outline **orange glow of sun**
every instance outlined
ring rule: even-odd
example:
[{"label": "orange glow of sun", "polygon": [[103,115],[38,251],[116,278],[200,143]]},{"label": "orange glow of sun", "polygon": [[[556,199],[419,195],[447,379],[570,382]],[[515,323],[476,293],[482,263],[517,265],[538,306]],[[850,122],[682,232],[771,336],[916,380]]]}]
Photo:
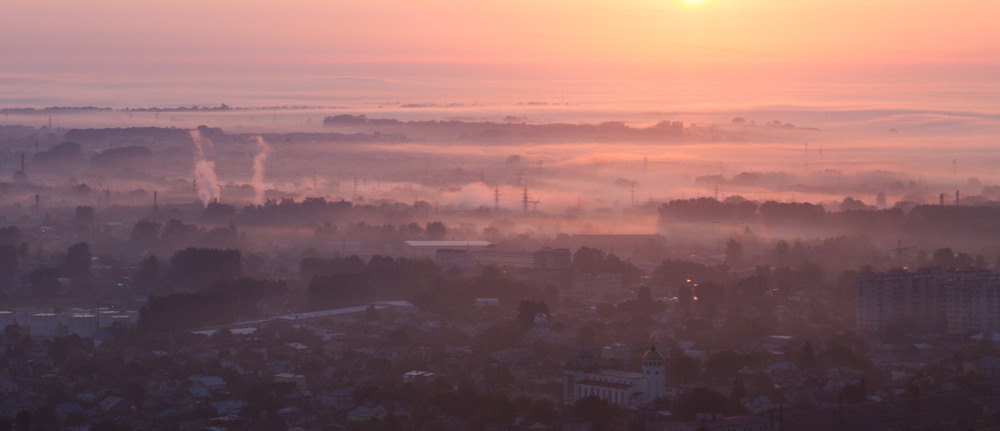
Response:
[{"label": "orange glow of sun", "polygon": [[692,8],[698,7],[702,6],[706,4],[708,0],[681,0],[681,2],[684,6]]}]

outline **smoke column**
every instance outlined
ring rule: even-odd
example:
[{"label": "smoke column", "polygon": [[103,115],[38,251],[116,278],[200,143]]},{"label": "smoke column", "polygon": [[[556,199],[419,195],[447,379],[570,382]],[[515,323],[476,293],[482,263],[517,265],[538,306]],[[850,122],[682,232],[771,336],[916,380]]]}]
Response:
[{"label": "smoke column", "polygon": [[257,136],[257,153],[253,160],[253,174],[251,184],[254,189],[254,203],[258,205],[264,204],[265,198],[265,192],[266,188],[264,182],[264,165],[270,153],[271,148],[261,136]]},{"label": "smoke column", "polygon": [[194,174],[197,185],[197,189],[200,199],[206,207],[210,203],[219,199],[220,195],[217,176],[214,170],[214,161],[206,160],[204,150],[204,145],[212,146],[211,141],[206,138],[203,138],[198,130],[191,130],[190,134],[196,148],[194,170]]}]

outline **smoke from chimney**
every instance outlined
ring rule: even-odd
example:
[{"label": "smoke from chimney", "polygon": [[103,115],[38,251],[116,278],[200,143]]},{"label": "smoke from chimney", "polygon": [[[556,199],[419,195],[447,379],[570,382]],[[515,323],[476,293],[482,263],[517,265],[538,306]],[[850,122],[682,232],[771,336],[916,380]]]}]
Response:
[{"label": "smoke from chimney", "polygon": [[204,145],[212,146],[212,142],[209,139],[202,137],[198,130],[191,130],[190,134],[196,148],[194,164],[194,172],[199,198],[206,207],[209,203],[218,201],[220,196],[220,191],[218,183],[218,179],[214,170],[214,162],[206,159],[204,149]]},{"label": "smoke from chimney", "polygon": [[257,136],[257,153],[253,160],[253,174],[251,184],[254,189],[254,203],[261,206],[265,201],[265,196],[266,186],[264,182],[264,165],[270,153],[271,148],[267,142],[261,136]]}]

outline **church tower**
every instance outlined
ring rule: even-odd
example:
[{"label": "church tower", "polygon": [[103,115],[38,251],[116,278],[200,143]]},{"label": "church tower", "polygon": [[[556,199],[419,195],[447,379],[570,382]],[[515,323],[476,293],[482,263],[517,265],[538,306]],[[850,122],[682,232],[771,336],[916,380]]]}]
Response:
[{"label": "church tower", "polygon": [[665,396],[666,392],[665,382],[666,360],[656,349],[655,345],[642,356],[642,372],[645,383],[645,404],[652,403],[655,399]]}]

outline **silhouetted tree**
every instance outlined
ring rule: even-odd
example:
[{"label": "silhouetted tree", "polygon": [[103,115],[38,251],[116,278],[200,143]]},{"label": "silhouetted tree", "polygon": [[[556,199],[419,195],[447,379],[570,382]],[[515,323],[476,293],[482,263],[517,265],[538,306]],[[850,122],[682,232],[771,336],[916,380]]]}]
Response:
[{"label": "silhouetted tree", "polygon": [[145,333],[164,331],[175,331],[264,317],[261,312],[255,305],[263,299],[272,296],[286,293],[287,289],[283,283],[245,278],[235,280],[219,280],[207,288],[195,293],[174,294],[167,296],[151,296],[146,307],[140,310],[139,330]]},{"label": "silhouetted tree", "polygon": [[14,278],[17,274],[19,266],[19,255],[16,245],[2,244],[0,247],[0,281],[8,281]]},{"label": "silhouetted tree", "polygon": [[940,266],[946,268],[951,268],[955,267],[955,255],[951,248],[944,248],[936,250],[933,254],[932,261],[933,266]]},{"label": "silhouetted tree", "polygon": [[602,250],[588,247],[581,247],[573,254],[572,265],[574,269],[584,273],[597,273],[602,272],[603,262],[605,258],[605,254]]},{"label": "silhouetted tree", "polygon": [[743,252],[742,243],[734,239],[730,239],[726,244],[725,257],[727,264],[734,267],[738,267],[742,264]]},{"label": "silhouetted tree", "polygon": [[176,286],[184,288],[197,290],[206,287],[214,281],[224,279],[231,279],[239,277],[242,271],[240,250],[224,249],[187,248],[174,254],[171,260],[168,272],[168,280]]},{"label": "silhouetted tree", "polygon": [[711,354],[705,359],[704,366],[706,375],[724,382],[733,378],[739,370],[754,363],[754,358],[750,355],[743,355],[731,350],[722,350]]},{"label": "silhouetted tree", "polygon": [[314,310],[362,305],[372,301],[377,297],[369,277],[364,274],[354,273],[340,273],[328,276],[314,276],[309,285],[309,309]]},{"label": "silhouetted tree", "polygon": [[517,318],[519,325],[524,329],[529,329],[533,326],[535,317],[539,314],[542,314],[548,316],[549,312],[547,305],[543,302],[538,302],[530,300],[522,300],[519,304]]},{"label": "silhouetted tree", "polygon": [[549,426],[555,418],[557,412],[555,404],[551,400],[544,398],[539,398],[533,402],[530,408],[527,412],[526,416],[530,422],[538,422]]},{"label": "silhouetted tree", "polygon": [[840,394],[841,399],[847,403],[856,404],[864,402],[867,396],[867,391],[865,381],[861,380],[858,384],[849,384],[845,385]]},{"label": "silhouetted tree", "polygon": [[808,368],[812,368],[816,366],[816,358],[815,353],[811,344],[808,340],[802,347],[798,356],[798,361],[800,368],[806,369]]},{"label": "silhouetted tree", "polygon": [[150,255],[141,261],[135,276],[135,281],[138,288],[146,291],[153,290],[160,284],[160,267],[158,259],[155,255]]},{"label": "silhouetted tree", "polygon": [[721,284],[709,281],[709,282],[698,283],[694,288],[693,294],[698,298],[698,307],[704,311],[707,317],[712,317],[715,315],[717,308],[724,304],[726,297],[725,287]]},{"label": "silhouetted tree", "polygon": [[15,429],[18,431],[30,431],[32,426],[32,416],[30,411],[25,410],[21,410],[16,414],[15,421]]},{"label": "silhouetted tree", "polygon": [[683,384],[697,379],[700,374],[700,365],[697,359],[689,356],[680,348],[675,348],[670,351],[668,358],[668,376],[671,376],[676,384]]},{"label": "silhouetted tree", "polygon": [[205,220],[215,223],[224,223],[231,222],[236,213],[236,208],[232,205],[215,202],[210,202],[206,207],[203,216]]},{"label": "silhouetted tree", "polygon": [[28,278],[33,291],[37,295],[43,297],[48,297],[57,293],[60,289],[60,285],[58,279],[58,270],[52,267],[42,266],[30,272]]},{"label": "silhouetted tree", "polygon": [[744,383],[742,379],[737,378],[733,380],[733,385],[730,396],[731,401],[736,403],[740,403],[742,399],[747,396],[747,391]]},{"label": "silhouetted tree", "polygon": [[955,257],[953,264],[954,267],[960,269],[969,268],[974,266],[974,259],[968,254],[963,252],[959,252]]},{"label": "silhouetted tree", "polygon": [[703,264],[694,262],[678,260],[664,260],[652,275],[654,285],[671,287],[677,286],[690,280],[695,282],[718,281],[716,272],[711,268]]},{"label": "silhouetted tree", "polygon": [[170,250],[192,245],[197,241],[200,233],[196,225],[190,224],[186,224],[176,219],[172,219],[167,221],[163,228],[160,240],[162,245]]},{"label": "silhouetted tree", "polygon": [[673,412],[676,419],[684,421],[695,419],[698,413],[720,413],[728,415],[738,414],[743,412],[742,406],[720,393],[706,387],[697,387],[681,395],[675,404],[675,408]]},{"label": "silhouetted tree", "polygon": [[156,221],[141,220],[134,225],[130,235],[129,243],[135,247],[142,249],[150,249],[156,246],[159,240],[162,225]]},{"label": "silhouetted tree", "polygon": [[17,245],[21,242],[22,238],[21,232],[17,226],[12,225],[4,228],[0,228],[0,244],[9,245]]},{"label": "silhouetted tree", "polygon": [[94,209],[89,206],[77,206],[74,213],[74,225],[78,233],[88,233],[93,227],[95,222]]},{"label": "silhouetted tree", "polygon": [[608,403],[608,401],[596,396],[587,396],[576,401],[573,406],[573,411],[585,419],[591,422],[594,430],[599,430],[608,429],[614,414],[613,406]]},{"label": "silhouetted tree", "polygon": [[89,272],[91,264],[91,255],[89,245],[85,242],[81,242],[68,247],[64,261],[63,268],[67,277],[77,286],[83,286],[87,284],[89,280]]},{"label": "silhouetted tree", "polygon": [[439,221],[427,223],[425,231],[428,239],[433,240],[442,240],[446,237],[447,233],[447,229],[443,223]]}]

